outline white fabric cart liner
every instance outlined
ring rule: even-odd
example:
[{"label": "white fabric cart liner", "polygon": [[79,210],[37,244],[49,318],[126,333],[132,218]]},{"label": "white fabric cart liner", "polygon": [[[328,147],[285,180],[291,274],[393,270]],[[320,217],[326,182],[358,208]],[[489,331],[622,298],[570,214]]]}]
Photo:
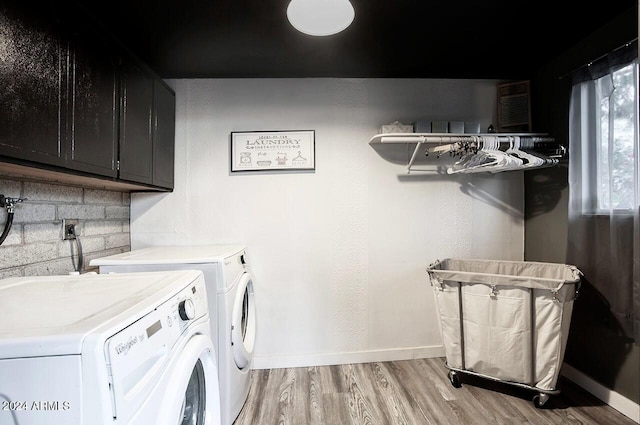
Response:
[{"label": "white fabric cart liner", "polygon": [[580,271],[574,267],[562,264],[487,260],[466,260],[447,259],[430,265],[427,270],[430,276],[438,306],[440,326],[448,367],[470,371],[503,381],[519,383],[545,390],[555,390],[560,367],[563,360],[575,292],[580,280]]},{"label": "white fabric cart liner", "polygon": [[483,283],[491,285],[509,286],[513,285],[543,289],[557,289],[565,283],[576,283],[580,281],[580,272],[576,267],[568,265],[552,263],[485,260],[473,260],[445,259],[429,266],[428,270],[430,274],[434,274],[443,280],[473,283]]}]

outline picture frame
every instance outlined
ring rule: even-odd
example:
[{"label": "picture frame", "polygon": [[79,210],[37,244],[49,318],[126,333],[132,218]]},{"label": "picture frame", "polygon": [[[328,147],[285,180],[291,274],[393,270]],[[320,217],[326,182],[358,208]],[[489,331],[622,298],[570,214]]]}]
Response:
[{"label": "picture frame", "polygon": [[286,171],[315,170],[315,130],[288,130],[286,131],[235,131],[230,133],[230,146],[231,172],[268,171]]}]

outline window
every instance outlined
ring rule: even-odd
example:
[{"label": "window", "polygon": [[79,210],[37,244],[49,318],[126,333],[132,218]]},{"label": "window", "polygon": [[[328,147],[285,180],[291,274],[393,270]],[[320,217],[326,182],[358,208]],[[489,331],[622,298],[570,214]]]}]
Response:
[{"label": "window", "polygon": [[638,44],[635,40],[572,72],[572,87],[569,114],[569,193],[567,253],[567,261],[577,266],[610,308],[612,330],[640,342],[640,152],[638,138]]},{"label": "window", "polygon": [[637,108],[638,79],[637,64],[634,63],[623,67],[595,81],[599,120],[599,124],[595,159],[596,181],[596,187],[591,189],[595,192],[596,213],[613,210],[623,211],[628,210],[633,210],[638,198],[638,171],[635,166],[638,150],[637,135],[635,131],[638,119]]},{"label": "window", "polygon": [[586,215],[597,214],[630,214],[640,205],[640,184],[638,134],[638,62],[635,58],[610,67],[608,61],[596,69],[587,68],[587,77],[573,85],[570,112],[570,165],[570,179],[575,179],[571,184],[574,202],[579,202],[582,206],[581,213]]}]

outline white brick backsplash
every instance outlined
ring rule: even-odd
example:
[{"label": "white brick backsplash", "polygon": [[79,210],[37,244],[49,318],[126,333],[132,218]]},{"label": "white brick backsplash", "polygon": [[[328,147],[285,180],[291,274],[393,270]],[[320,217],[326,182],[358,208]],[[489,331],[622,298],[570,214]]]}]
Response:
[{"label": "white brick backsplash", "polygon": [[106,218],[111,219],[124,219],[124,218],[128,219],[130,214],[130,206],[106,206]]},{"label": "white brick backsplash", "polygon": [[28,182],[24,182],[24,197],[28,198],[31,201],[52,201],[70,203],[81,203],[82,199],[83,189],[69,186],[40,183]]},{"label": "white brick backsplash", "polygon": [[100,204],[117,205],[122,203],[122,193],[118,192],[102,190],[85,189],[84,202],[87,204]]},{"label": "white brick backsplash", "polygon": [[62,240],[62,224],[58,223],[46,223],[42,224],[24,224],[24,243],[45,242]]},{"label": "white brick backsplash", "polygon": [[[105,250],[105,237],[81,237],[79,238],[83,253],[84,254],[93,252],[97,252]],[[59,257],[70,257],[73,248],[73,253],[74,257],[77,257],[77,246],[75,241],[71,240],[67,240],[60,246],[59,251]]]},{"label": "white brick backsplash", "polygon": [[106,239],[106,249],[128,246],[126,245],[130,245],[130,234],[117,234],[115,235],[108,236],[104,239]]},{"label": "white brick backsplash", "polygon": [[56,206],[52,204],[41,204],[29,201],[19,204],[15,207],[14,218],[14,223],[29,223],[50,221],[54,221],[56,218]]},{"label": "white brick backsplash", "polygon": [[[0,179],[0,194],[12,197],[27,197],[28,201],[17,205],[12,228],[6,240],[0,247],[0,279],[15,276],[65,274],[74,271],[71,248],[72,242],[62,240],[62,219],[78,219],[84,262],[83,271],[98,271],[95,267],[88,266],[91,259],[115,254],[130,250],[130,234],[129,215],[130,193],[91,189],[50,183],[22,181],[17,178]],[[0,227],[6,220],[6,212],[0,211]],[[77,247],[73,245],[74,261],[77,262]]]},{"label": "white brick backsplash", "polygon": [[6,197],[12,197],[16,198],[21,197],[22,193],[21,194],[22,188],[22,183],[18,181],[10,180],[0,179],[0,193]]},{"label": "white brick backsplash", "polygon": [[0,269],[10,268],[33,263],[51,260],[57,258],[57,243],[37,243],[35,244],[31,244],[5,247],[4,245],[0,247]]},{"label": "white brick backsplash", "polygon": [[86,220],[95,219],[105,219],[105,206],[89,205],[58,205],[58,219],[82,219]]},{"label": "white brick backsplash", "polygon": [[[1,246],[3,247],[11,245],[20,245],[22,242],[22,226],[20,225],[13,224],[8,235],[5,240]],[[1,222],[1,229],[4,230],[4,222]]]},{"label": "white brick backsplash", "polygon": [[75,271],[73,264],[70,259],[63,259],[41,263],[33,264],[25,267],[25,276],[37,276],[60,275],[65,275],[71,272]]},{"label": "white brick backsplash", "polygon": [[23,276],[23,270],[20,268],[16,268],[12,269],[0,270],[0,279],[6,279],[4,278]]},{"label": "white brick backsplash", "polygon": [[[121,221],[109,221],[105,220],[103,221],[88,221],[84,223],[84,235],[88,236],[101,235],[105,235],[109,234],[120,233],[124,231],[123,226]],[[128,229],[126,232],[128,233]]]},{"label": "white brick backsplash", "polygon": [[[84,253],[88,253],[104,251],[106,248],[106,241],[104,237],[82,237],[81,240],[82,248]],[[127,239],[129,238],[129,235],[126,235]]]}]

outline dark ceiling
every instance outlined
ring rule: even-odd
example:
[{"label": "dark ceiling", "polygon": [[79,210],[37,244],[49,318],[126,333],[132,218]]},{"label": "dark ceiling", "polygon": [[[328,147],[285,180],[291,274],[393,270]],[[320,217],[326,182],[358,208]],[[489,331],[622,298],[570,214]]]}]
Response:
[{"label": "dark ceiling", "polygon": [[486,0],[482,1],[420,0],[351,0],[356,12],[354,23],[343,32],[329,37],[311,37],[298,32],[287,22],[286,11],[289,0],[113,0],[109,1],[79,0],[87,10],[96,16],[127,46],[164,78],[301,77],[527,78],[540,65],[548,62],[583,38],[621,13],[637,13],[637,0],[608,0],[592,4],[583,2],[555,0]]}]

